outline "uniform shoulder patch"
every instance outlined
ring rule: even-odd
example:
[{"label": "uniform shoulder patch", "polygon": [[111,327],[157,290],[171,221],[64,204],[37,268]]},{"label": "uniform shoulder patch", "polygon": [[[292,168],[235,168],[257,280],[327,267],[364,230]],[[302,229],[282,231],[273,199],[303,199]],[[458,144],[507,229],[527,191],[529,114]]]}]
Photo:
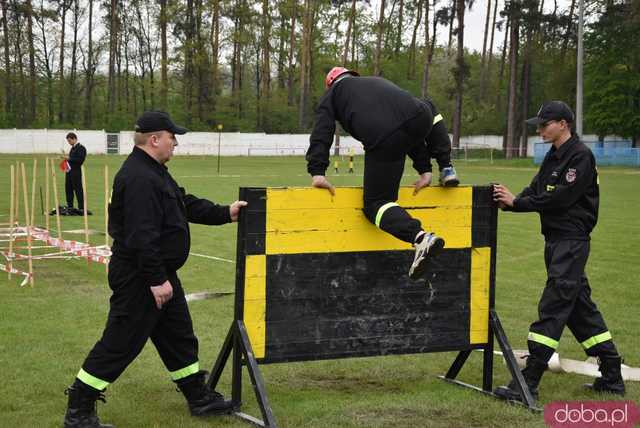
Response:
[{"label": "uniform shoulder patch", "polygon": [[565,178],[568,183],[571,183],[575,181],[577,177],[577,172],[575,168],[569,168],[566,173]]}]

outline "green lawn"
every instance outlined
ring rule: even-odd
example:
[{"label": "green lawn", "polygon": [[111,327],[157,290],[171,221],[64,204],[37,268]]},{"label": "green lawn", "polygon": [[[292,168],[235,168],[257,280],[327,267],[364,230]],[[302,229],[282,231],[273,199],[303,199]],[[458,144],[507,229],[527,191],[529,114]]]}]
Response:
[{"label": "green lawn", "polygon": [[[468,390],[449,385],[436,378],[447,370],[456,353],[429,354],[268,365],[261,367],[275,416],[282,427],[397,427],[412,426],[457,427],[484,426],[525,427],[544,426],[543,417]],[[109,295],[104,266],[78,261],[35,261],[36,287],[19,288],[19,278],[0,275],[0,363],[4,372],[0,394],[0,422],[5,427],[60,427],[67,402],[63,390],[71,383],[88,351],[100,335],[106,319]],[[603,312],[617,344],[629,365],[640,366],[639,346],[636,335],[640,328],[637,304],[640,300],[640,251],[637,244],[640,231],[638,187],[640,183],[640,169],[600,168],[601,188],[600,222],[592,236],[592,249],[588,269],[594,298]],[[525,349],[527,328],[537,315],[536,305],[544,284],[543,244],[537,214],[500,214],[499,224],[496,307],[514,349]],[[117,382],[107,390],[108,405],[99,404],[100,418],[119,427],[242,427],[248,425],[232,417],[200,419],[190,418],[181,394],[176,391],[152,345],[148,346]],[[221,175],[216,172],[216,158],[177,157],[169,165],[174,178],[191,193],[225,204],[236,199],[239,186],[307,186],[310,181],[303,158],[222,158]],[[192,302],[190,306],[200,344],[201,365],[210,370],[232,319],[233,295],[216,299]],[[464,184],[504,183],[517,193],[527,183],[537,170],[530,160],[485,162],[459,162],[456,166]],[[192,256],[180,273],[186,291],[233,291],[235,267],[233,263]],[[91,229],[104,230],[103,164],[109,164],[112,177],[125,157],[89,156],[87,164]],[[208,227],[193,225],[192,252],[235,260],[235,225]],[[582,389],[587,377],[547,373],[540,388],[541,401],[603,399]],[[32,156],[0,156],[0,223],[8,222],[9,165],[17,160],[25,161],[29,177]],[[474,353],[458,378],[477,385],[481,384],[481,354]],[[356,174],[335,176],[330,168],[329,177],[335,185],[361,185],[362,158],[356,158]],[[581,348],[567,331],[558,350],[562,357],[583,359]],[[260,416],[246,373],[243,411]],[[83,228],[82,217],[63,217],[63,231]],[[495,362],[495,385],[507,382],[507,370],[499,359]],[[628,398],[640,404],[640,386],[628,383]],[[403,184],[411,184],[415,176],[408,163]],[[222,392],[229,392],[229,372],[222,379]],[[38,195],[36,223],[43,224]],[[92,235],[92,243],[104,243],[104,236]],[[65,238],[83,240],[83,236],[65,233]],[[59,173],[59,195],[63,198],[63,184]],[[43,185],[43,168],[39,168],[39,185]]]}]

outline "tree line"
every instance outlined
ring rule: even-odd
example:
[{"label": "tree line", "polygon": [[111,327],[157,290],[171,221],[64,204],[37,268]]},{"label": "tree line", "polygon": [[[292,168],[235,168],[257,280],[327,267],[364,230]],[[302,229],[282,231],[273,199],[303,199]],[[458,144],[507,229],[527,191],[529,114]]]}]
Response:
[{"label": "tree line", "polygon": [[[502,134],[509,155],[523,155],[530,132],[523,120],[535,113],[543,100],[562,99],[574,104],[576,88],[577,0],[571,0],[564,9],[546,0],[484,0],[379,0],[374,2],[355,0],[1,0],[2,39],[0,127],[130,129],[137,114],[148,109],[163,109],[193,130],[213,130],[221,123],[227,131],[282,133],[307,132],[313,124],[313,107],[324,91],[323,77],[332,66],[341,65],[358,70],[363,75],[381,75],[418,96],[430,96],[445,116],[456,146],[462,134]],[[640,2],[636,0],[586,0],[585,67],[585,131],[600,135],[615,134],[636,140],[640,132]],[[465,32],[465,16],[471,8],[483,8],[485,20],[483,34]],[[482,38],[482,52],[470,52],[464,48],[465,37]]]}]

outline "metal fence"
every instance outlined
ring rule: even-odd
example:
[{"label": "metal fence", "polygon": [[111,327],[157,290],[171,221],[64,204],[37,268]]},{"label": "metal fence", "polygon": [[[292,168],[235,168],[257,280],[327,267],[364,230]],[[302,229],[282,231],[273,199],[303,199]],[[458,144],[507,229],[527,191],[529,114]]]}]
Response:
[{"label": "metal fence", "polygon": [[[601,166],[609,165],[610,166],[625,166],[640,167],[640,148],[633,148],[630,140],[617,140],[604,142],[596,141],[583,141],[592,151],[596,159],[596,163]],[[552,144],[546,143],[536,143],[534,147],[534,161],[537,165],[541,163]]]}]

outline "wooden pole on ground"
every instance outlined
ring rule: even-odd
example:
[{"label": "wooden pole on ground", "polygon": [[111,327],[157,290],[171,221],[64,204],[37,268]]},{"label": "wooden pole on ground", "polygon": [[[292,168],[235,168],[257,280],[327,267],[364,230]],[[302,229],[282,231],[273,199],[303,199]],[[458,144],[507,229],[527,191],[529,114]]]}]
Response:
[{"label": "wooden pole on ground", "polygon": [[32,288],[34,285],[33,271],[32,250],[31,227],[30,223],[30,217],[28,199],[28,191],[26,177],[25,167],[24,163],[21,163],[22,180],[23,188],[24,209],[27,234],[28,261],[29,276],[29,282]]},{"label": "wooden pole on ground", "polygon": [[86,183],[86,170],[84,165],[81,166],[82,180],[83,204],[84,224],[85,238],[85,242],[89,245],[88,217],[87,211],[88,203],[88,195]]},{"label": "wooden pole on ground", "polygon": [[[60,217],[59,206],[59,201],[57,189],[57,180],[56,175],[55,168],[52,158],[51,160],[52,185],[53,186],[54,200],[56,212],[56,217],[58,238],[61,242],[62,238],[62,233]],[[62,251],[62,247],[60,247],[60,251]]]},{"label": "wooden pole on ground", "polygon": [[20,202],[20,184],[19,186],[20,181],[19,176],[20,178],[20,166],[19,162],[16,162],[15,169],[15,178],[16,182],[15,191],[15,203],[14,207],[15,209],[14,216],[15,220],[19,225],[20,212],[19,208]]},{"label": "wooden pole on ground", "polygon": [[8,267],[9,271],[8,274],[8,278],[11,279],[12,262],[13,242],[13,232],[15,224],[14,214],[15,192],[15,169],[14,165],[10,165],[10,186],[11,184],[10,193],[10,214],[9,237],[9,252]]},{"label": "wooden pole on ground", "polygon": [[46,158],[45,161],[45,226],[48,233],[50,226],[50,218],[48,210],[49,210],[50,204],[49,196],[50,178],[49,179],[50,171],[49,158]]},{"label": "wooden pole on ground", "polygon": [[35,157],[33,160],[33,171],[31,195],[30,225],[33,226],[35,223],[35,206],[36,206],[35,202],[36,186],[37,164],[37,160]]}]

